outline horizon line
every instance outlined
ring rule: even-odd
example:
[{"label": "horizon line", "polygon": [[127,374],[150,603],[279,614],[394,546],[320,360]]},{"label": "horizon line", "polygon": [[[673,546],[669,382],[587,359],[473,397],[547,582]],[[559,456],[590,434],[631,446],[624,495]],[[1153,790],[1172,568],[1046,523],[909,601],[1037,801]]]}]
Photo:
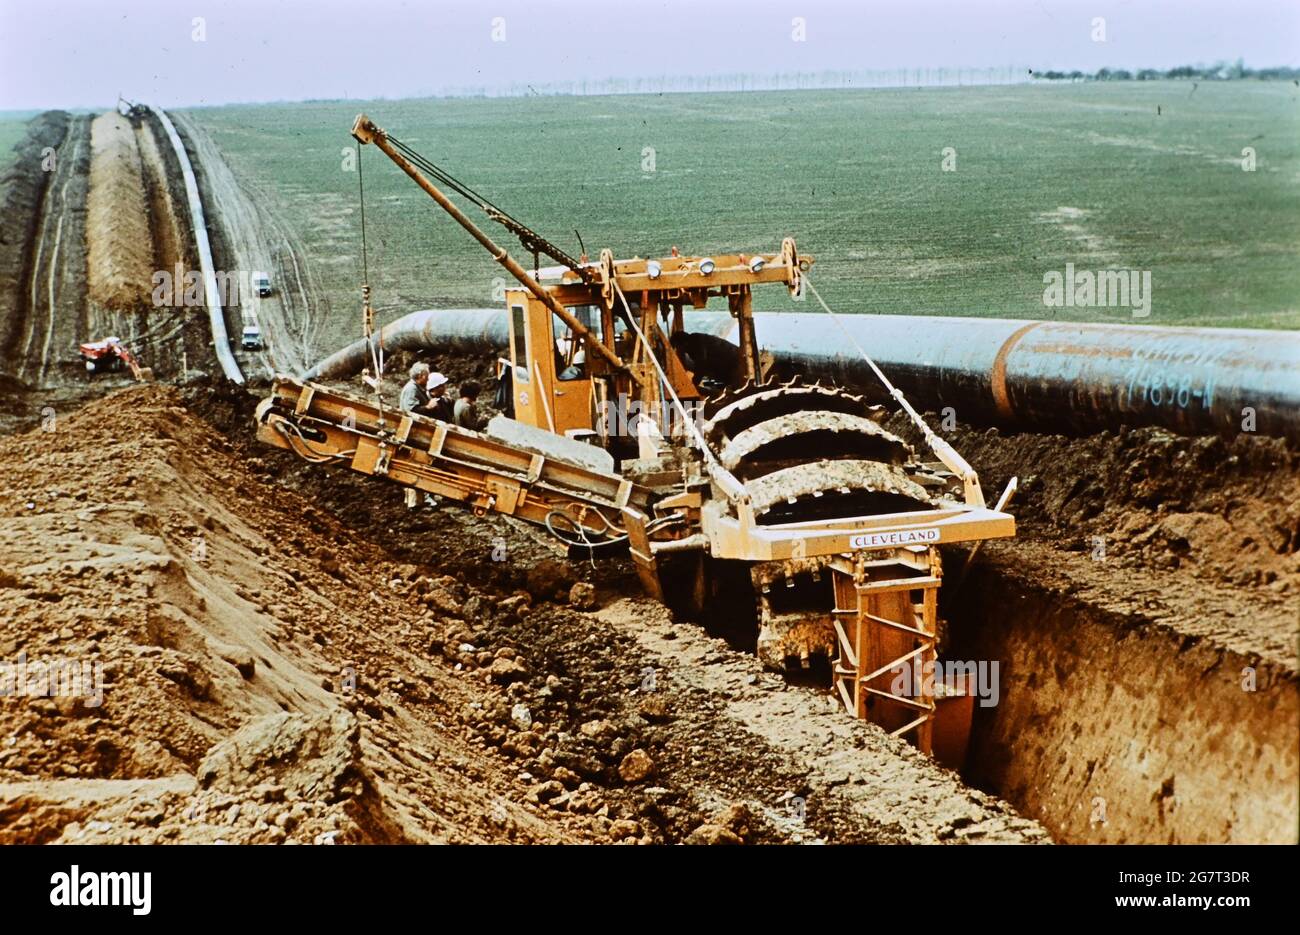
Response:
[{"label": "horizon line", "polygon": [[[1148,69],[1105,66],[1092,72],[1060,67],[1032,69],[1027,66],[1007,65],[999,66],[910,66],[906,68],[862,70],[827,69],[815,72],[768,73],[751,75],[738,73],[672,76],[587,79],[485,86],[455,85],[397,96],[381,95],[265,99],[169,104],[167,109],[192,110],[225,107],[250,107],[378,101],[392,102],[432,100],[657,96],[668,94],[740,94],[774,92],[932,89],[1077,83],[1080,79],[1045,79],[1036,75],[1067,71],[1080,73],[1084,80],[1093,80],[1098,71],[1126,71],[1134,74]],[[120,93],[116,101],[91,104],[72,104],[53,107],[17,107],[0,109],[0,114],[38,114],[51,111],[88,112],[115,107],[120,100],[133,100]],[[1252,71],[1299,69],[1297,65],[1245,66]],[[1202,78],[1169,78],[1163,76],[1141,82],[1206,80]],[[715,83],[740,82],[740,86],[709,87]],[[1229,67],[1233,62],[1218,59],[1214,66]],[[1175,66],[1205,69],[1213,66],[1199,64]],[[1246,76],[1224,80],[1271,80]],[[703,83],[705,87],[680,87],[687,83]],[[658,87],[641,87],[650,82],[660,83]],[[919,78],[915,81],[907,81],[908,74]],[[782,82],[796,82],[789,87]],[[1173,69],[1151,69],[1166,72]]]}]

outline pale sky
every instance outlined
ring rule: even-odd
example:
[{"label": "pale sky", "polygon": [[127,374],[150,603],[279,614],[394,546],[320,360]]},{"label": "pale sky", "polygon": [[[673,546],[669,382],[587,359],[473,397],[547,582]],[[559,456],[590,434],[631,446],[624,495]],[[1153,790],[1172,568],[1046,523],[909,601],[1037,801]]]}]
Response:
[{"label": "pale sky", "polygon": [[[464,86],[489,87],[631,77],[942,67],[1024,66],[1037,69],[1158,68],[1239,58],[1254,66],[1300,64],[1300,0],[819,0],[458,0],[0,0],[0,110],[111,106],[119,95],[168,107],[283,100],[425,96]],[[1106,42],[1093,41],[1095,17],[1104,17]],[[795,17],[803,18],[805,42],[792,39]],[[493,41],[493,21],[504,19],[504,41]],[[195,41],[195,17],[202,17],[205,41]]]}]

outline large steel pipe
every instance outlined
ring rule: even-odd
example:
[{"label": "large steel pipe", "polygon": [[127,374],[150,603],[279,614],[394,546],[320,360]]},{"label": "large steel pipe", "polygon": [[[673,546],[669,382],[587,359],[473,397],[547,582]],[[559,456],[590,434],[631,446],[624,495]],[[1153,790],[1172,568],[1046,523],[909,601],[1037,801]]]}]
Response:
[{"label": "large steel pipe", "polygon": [[[1187,434],[1233,434],[1251,430],[1300,442],[1300,332],[1259,330],[1045,322],[995,319],[803,313],[755,313],[758,342],[786,369],[871,393],[880,386],[853,344],[860,345],[917,407],[936,411],[951,405],[959,421],[1054,431],[1091,431],[1122,426],[1156,425]],[[508,331],[504,309],[414,313],[383,329],[385,344],[447,352],[472,352],[505,347]],[[362,341],[314,367],[307,378],[343,376],[359,370],[368,353]],[[687,328],[735,340],[738,325],[727,312],[695,312],[686,314]]]},{"label": "large steel pipe", "polygon": [[[1048,322],[990,319],[776,313],[756,315],[759,342],[788,367],[866,389],[879,386],[852,342],[861,346],[914,404],[931,410],[952,406],[959,420],[1052,430],[1087,431],[1122,426],[1157,425],[1187,434],[1235,434],[1247,429],[1300,441],[1300,332]],[[736,329],[728,316],[713,316],[709,330],[730,338]]]},{"label": "large steel pipe", "polygon": [[508,322],[504,309],[446,309],[414,312],[383,326],[370,340],[360,339],[324,359],[303,374],[303,380],[339,379],[354,375],[371,364],[372,349],[423,351],[434,353],[483,353],[505,348],[508,342]]},{"label": "large steel pipe", "polygon": [[181,168],[204,288],[205,302],[208,308],[214,353],[227,379],[242,385],[245,381],[232,351],[224,317],[224,307],[216,278],[205,216],[197,180],[183,143],[172,121],[162,109],[149,107],[163,127]]}]

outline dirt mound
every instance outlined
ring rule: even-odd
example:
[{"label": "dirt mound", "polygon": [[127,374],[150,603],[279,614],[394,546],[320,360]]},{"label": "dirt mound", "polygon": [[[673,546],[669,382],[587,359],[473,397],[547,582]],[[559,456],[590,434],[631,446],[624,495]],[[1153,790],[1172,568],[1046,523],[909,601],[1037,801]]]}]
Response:
[{"label": "dirt mound", "polygon": [[146,310],[150,305],[151,279],[155,264],[142,162],[133,124],[115,110],[97,117],[92,125],[90,185],[88,196],[87,239],[88,282],[91,299],[106,308],[118,311]]},{"label": "dirt mound", "polygon": [[0,368],[7,369],[3,362],[9,359],[25,318],[26,295],[23,288],[32,259],[32,244],[46,188],[53,174],[46,161],[46,149],[58,149],[65,137],[71,117],[61,110],[41,114],[29,123],[25,137],[14,147],[15,158],[0,176]]},{"label": "dirt mound", "polygon": [[177,263],[181,265],[181,275],[173,283],[184,283],[183,275],[191,269],[188,263],[189,234],[182,226],[182,220],[187,214],[183,207],[178,211],[168,178],[176,173],[169,173],[169,163],[154,129],[155,121],[151,119],[136,127],[136,134],[148,196],[150,216],[153,220],[154,251],[161,268],[175,277]]},{"label": "dirt mound", "polygon": [[1022,480],[1014,510],[1028,535],[1062,540],[1071,551],[1100,547],[1126,564],[1171,569],[1187,568],[1204,580],[1241,586],[1267,586],[1280,596],[1300,594],[1300,456],[1281,439],[1247,435],[1231,438],[1179,436],[1159,429],[1147,428],[1081,438],[989,432],[964,434],[955,441],[960,451],[981,468],[988,490],[994,493],[1014,473]]},{"label": "dirt mound", "polygon": [[[1045,580],[1064,577],[1118,599],[1155,590],[1173,625],[1197,635],[1233,633],[1237,650],[1262,652],[1295,671],[1294,626],[1300,607],[1300,455],[1281,439],[1244,434],[1232,439],[1181,436],[1153,427],[1076,437],[960,428],[944,435],[979,472],[987,499],[992,503],[1012,476],[1019,477],[1019,488],[1009,508],[1018,520],[1014,541],[991,543],[986,555],[1006,552],[1009,559]],[[906,418],[894,416],[888,425],[924,450],[923,444]],[[939,427],[942,418],[930,415],[929,424]]]},{"label": "dirt mound", "polygon": [[[0,652],[9,673],[20,659],[35,673],[73,665],[103,691],[97,702],[84,690],[57,693],[28,674],[24,690],[0,704],[0,733],[13,739],[0,752],[0,779],[16,784],[15,801],[44,803],[9,813],[20,823],[0,833],[13,839],[122,840],[309,840],[332,832],[347,840],[398,840],[428,837],[429,819],[414,821],[371,809],[378,796],[368,777],[346,796],[309,796],[276,770],[256,770],[257,784],[239,791],[222,782],[205,792],[192,781],[201,764],[219,762],[221,744],[250,721],[287,710],[313,718],[339,710],[346,692],[377,677],[358,656],[348,665],[328,658],[327,619],[350,630],[377,611],[372,599],[320,568],[315,556],[348,554],[318,516],[286,546],[307,549],[313,560],[294,577],[258,529],[297,530],[308,504],[260,495],[268,480],[251,475],[199,421],[185,413],[174,390],[141,386],[63,419],[53,435],[18,436],[0,441],[0,514],[10,517],[1,536]],[[154,790],[138,818],[120,782],[179,778],[200,791]],[[60,799],[59,777],[79,780]],[[380,615],[394,618],[404,609],[394,600]],[[277,825],[279,802],[293,815]],[[79,464],[74,478],[65,473],[69,461]],[[50,822],[31,824],[33,814],[45,814]],[[367,565],[358,555],[348,569]],[[45,779],[35,791],[22,784]]]}]

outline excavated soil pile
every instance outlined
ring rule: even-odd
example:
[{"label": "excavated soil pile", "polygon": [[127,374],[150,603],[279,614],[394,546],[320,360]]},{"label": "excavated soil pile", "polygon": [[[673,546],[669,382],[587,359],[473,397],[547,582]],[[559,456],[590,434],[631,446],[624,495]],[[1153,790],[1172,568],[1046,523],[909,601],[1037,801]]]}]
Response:
[{"label": "excavated soil pile", "polygon": [[[173,276],[174,287],[179,288],[185,281],[185,275],[192,268],[189,262],[190,234],[182,223],[189,213],[183,202],[178,204],[169,181],[182,175],[173,154],[159,143],[165,139],[156,119],[151,117],[136,127],[136,136],[143,167],[150,215],[153,220],[154,252],[160,268]],[[177,277],[177,264],[181,273]]]},{"label": "excavated soil pile", "polygon": [[[1048,563],[1059,569],[1064,562],[1099,587],[1122,593],[1129,578],[1160,584],[1160,600],[1187,612],[1180,623],[1190,635],[1211,636],[1243,652],[1256,652],[1296,672],[1295,630],[1300,603],[1300,455],[1281,439],[1243,434],[1233,439],[1179,436],[1154,427],[1076,437],[961,429],[945,436],[980,473],[986,497],[993,502],[1011,477],[1019,476],[1019,488],[1008,510],[1017,517],[1017,538],[1013,542],[989,544],[989,555],[1011,551],[1031,561],[1050,552],[1057,556]],[[1196,606],[1205,617],[1212,607],[1229,611],[1227,618],[1194,620]],[[910,425],[895,417],[890,427],[907,434]]]},{"label": "excavated soil pile", "polygon": [[329,469],[300,474],[291,456],[253,443],[247,418],[253,399],[228,388],[130,388],[60,419],[56,431],[0,439],[0,691],[0,809],[0,841],[555,841],[1044,841],[1043,830],[876,729],[837,715],[817,693],[792,689],[698,630],[679,634],[661,609],[644,601],[606,603],[618,570],[593,577],[587,564],[558,561],[545,544],[506,520],[482,521],[452,510],[403,512],[400,491]]},{"label": "excavated soil pile", "polygon": [[1280,439],[1241,434],[1231,441],[1216,437],[1186,438],[1153,427],[1077,439],[1039,435],[1002,436],[993,431],[957,438],[959,450],[980,465],[993,493],[1014,473],[1022,478],[1014,509],[1024,532],[1035,538],[1064,539],[1071,552],[1101,548],[1124,566],[1186,571],[1204,581],[1255,590],[1261,601],[1283,601],[1300,596],[1300,456]]},{"label": "excavated soil pile", "polygon": [[0,371],[11,370],[4,362],[9,361],[24,320],[26,295],[23,288],[32,259],[31,252],[45,190],[53,174],[53,166],[48,164],[46,149],[57,149],[63,142],[71,117],[63,111],[52,111],[40,115],[29,123],[25,137],[14,147],[15,158],[0,176]]},{"label": "excavated soil pile", "polygon": [[122,312],[142,310],[149,306],[152,289],[151,278],[155,266],[153,244],[141,158],[134,127],[127,118],[114,111],[98,116],[92,126],[91,182],[88,197],[87,238],[88,284],[91,299],[106,308]]}]

